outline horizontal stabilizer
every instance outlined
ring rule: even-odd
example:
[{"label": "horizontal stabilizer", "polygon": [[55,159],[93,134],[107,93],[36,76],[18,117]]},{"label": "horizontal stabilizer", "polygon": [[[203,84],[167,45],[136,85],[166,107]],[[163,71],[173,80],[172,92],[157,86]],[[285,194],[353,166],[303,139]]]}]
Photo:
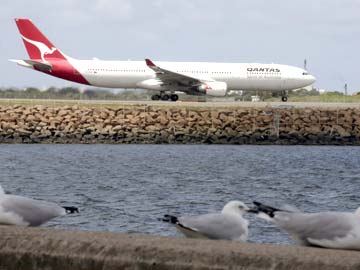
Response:
[{"label": "horizontal stabilizer", "polygon": [[18,65],[30,68],[33,68],[42,71],[46,72],[50,72],[52,70],[52,66],[50,63],[46,63],[33,60],[18,60],[10,59],[8,60],[17,63]]}]

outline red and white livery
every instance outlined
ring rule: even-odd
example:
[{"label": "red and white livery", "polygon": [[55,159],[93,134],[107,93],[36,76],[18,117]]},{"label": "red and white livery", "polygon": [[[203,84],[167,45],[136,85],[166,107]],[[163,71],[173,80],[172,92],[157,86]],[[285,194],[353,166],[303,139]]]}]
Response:
[{"label": "red and white livery", "polygon": [[129,88],[133,89],[140,88],[158,92],[152,96],[152,100],[170,100],[175,101],[179,98],[176,92],[183,92],[187,94],[194,95],[225,96],[228,90],[257,90],[282,91],[282,100],[287,101],[287,91],[311,85],[315,81],[315,77],[309,74],[306,70],[286,65],[251,63],[221,63],[199,62],[154,62],[149,59],[142,61],[105,61],[96,59],[92,60],[77,60],[66,55],[49,41],[29,19],[19,19],[15,20],[30,59],[26,60],[11,60],[22,66],[34,69],[52,76],[83,84],[101,87],[114,88]]}]

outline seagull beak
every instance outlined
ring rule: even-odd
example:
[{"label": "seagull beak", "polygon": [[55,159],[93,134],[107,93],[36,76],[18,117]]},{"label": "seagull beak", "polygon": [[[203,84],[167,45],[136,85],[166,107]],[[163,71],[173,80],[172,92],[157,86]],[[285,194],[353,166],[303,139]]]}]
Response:
[{"label": "seagull beak", "polygon": [[253,208],[248,208],[247,212],[249,213],[253,213],[258,214],[259,212],[258,208],[256,207],[251,207]]}]

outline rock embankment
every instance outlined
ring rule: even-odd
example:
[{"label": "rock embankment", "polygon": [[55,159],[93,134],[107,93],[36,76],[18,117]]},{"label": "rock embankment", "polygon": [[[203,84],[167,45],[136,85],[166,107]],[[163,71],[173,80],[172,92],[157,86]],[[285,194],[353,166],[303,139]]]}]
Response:
[{"label": "rock embankment", "polygon": [[1,106],[0,111],[0,143],[174,143],[183,144],[187,143],[242,144],[337,144],[360,145],[360,110],[356,108],[273,108],[269,107],[257,108],[203,108],[185,107],[187,108],[141,106],[110,108],[96,108],[72,106],[55,107],[39,106],[28,107],[22,106]]}]

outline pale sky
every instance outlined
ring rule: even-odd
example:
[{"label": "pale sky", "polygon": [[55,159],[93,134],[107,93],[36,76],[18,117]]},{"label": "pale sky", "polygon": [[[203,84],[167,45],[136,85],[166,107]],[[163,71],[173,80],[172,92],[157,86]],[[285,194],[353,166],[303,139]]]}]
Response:
[{"label": "pale sky", "polygon": [[316,88],[343,91],[344,84],[348,82],[349,92],[360,92],[360,0],[354,0],[205,0],[183,0],[179,1],[161,0],[1,0],[0,15],[0,28],[2,36],[0,40],[0,66],[1,74],[0,87],[14,86],[19,87],[80,86],[75,84],[18,66],[6,59],[27,59],[28,57],[13,19],[17,17],[29,17],[38,27],[57,47],[68,55],[80,59],[90,59],[94,57],[106,60],[141,60],[148,57],[156,61],[254,62],[287,64],[302,67],[304,58],[307,59],[309,72],[317,77]]}]

